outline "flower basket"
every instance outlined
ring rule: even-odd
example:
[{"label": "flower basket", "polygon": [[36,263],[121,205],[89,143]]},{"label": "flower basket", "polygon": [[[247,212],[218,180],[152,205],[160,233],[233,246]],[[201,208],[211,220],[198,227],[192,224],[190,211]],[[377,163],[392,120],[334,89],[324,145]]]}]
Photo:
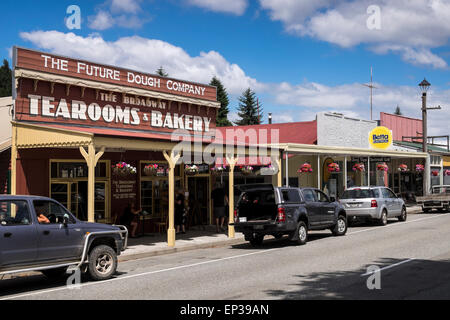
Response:
[{"label": "flower basket", "polygon": [[448,169],[444,171],[444,176],[450,176],[450,169],[449,171]]},{"label": "flower basket", "polygon": [[133,175],[137,173],[136,167],[131,166],[131,165],[126,163],[122,161],[112,166],[113,175],[114,174],[118,176],[124,176]]},{"label": "flower basket", "polygon": [[365,167],[363,163],[358,163],[354,165],[352,169],[354,171],[363,172],[365,171]]},{"label": "flower basket", "polygon": [[156,164],[150,164],[145,166],[143,171],[146,176],[156,176],[158,171],[158,167],[160,167]]},{"label": "flower basket", "polygon": [[274,167],[271,165],[270,165],[266,167],[262,167],[260,170],[260,175],[274,175],[276,172],[275,167]]},{"label": "flower basket", "polygon": [[311,166],[312,165],[308,163],[304,163],[298,170],[297,172],[300,173],[312,173],[313,171]]},{"label": "flower basket", "polygon": [[409,170],[407,165],[405,164],[400,164],[398,168],[398,171],[403,172],[408,172]]},{"label": "flower basket", "polygon": [[186,165],[185,168],[185,174],[189,176],[192,176],[198,174],[199,170],[197,166],[195,165],[189,166],[191,165]]},{"label": "flower basket", "polygon": [[421,173],[425,170],[424,165],[420,164],[417,164],[416,167],[416,172],[417,172]]},{"label": "flower basket", "polygon": [[331,172],[340,172],[340,168],[338,164],[336,163],[330,163],[328,166],[328,171]]},{"label": "flower basket", "polygon": [[390,169],[389,168],[386,163],[381,163],[383,164],[377,164],[377,170],[380,171],[384,171],[386,172]]},{"label": "flower basket", "polygon": [[434,170],[431,172],[432,176],[439,176],[439,171],[435,170]]},{"label": "flower basket", "polygon": [[226,167],[222,167],[222,166],[220,167],[215,167],[211,168],[211,174],[215,176],[219,176],[220,175],[224,172],[226,171]]},{"label": "flower basket", "polygon": [[240,170],[243,175],[249,175],[253,173],[253,167],[251,166],[244,166],[239,168],[241,169]]}]

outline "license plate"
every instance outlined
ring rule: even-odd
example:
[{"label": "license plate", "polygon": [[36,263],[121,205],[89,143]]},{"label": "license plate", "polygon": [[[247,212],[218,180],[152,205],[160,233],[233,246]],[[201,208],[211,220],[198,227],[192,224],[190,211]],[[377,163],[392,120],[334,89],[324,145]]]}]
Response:
[{"label": "license plate", "polygon": [[254,230],[263,230],[264,228],[264,226],[262,225],[256,225],[255,227],[254,225]]},{"label": "license plate", "polygon": [[361,206],[358,204],[350,204],[350,208],[351,207],[355,208]]},{"label": "license plate", "polygon": [[247,217],[239,217],[239,222],[247,222]]}]

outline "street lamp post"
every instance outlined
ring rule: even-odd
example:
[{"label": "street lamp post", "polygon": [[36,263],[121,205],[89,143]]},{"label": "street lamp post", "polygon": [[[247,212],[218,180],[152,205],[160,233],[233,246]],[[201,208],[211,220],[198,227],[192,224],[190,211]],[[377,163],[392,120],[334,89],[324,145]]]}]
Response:
[{"label": "street lamp post", "polygon": [[429,88],[432,85],[425,79],[418,85],[421,89],[422,93],[422,117],[423,147],[423,152],[427,154],[427,109],[426,104],[427,92]]},{"label": "street lamp post", "polygon": [[[428,137],[427,134],[427,110],[432,110],[441,109],[440,106],[432,108],[427,108],[427,91],[431,85],[425,78],[419,85],[422,92],[422,120],[423,142],[423,152],[428,153],[427,142]],[[424,172],[423,185],[423,194],[425,195],[429,192],[430,174],[430,157],[428,154]]]}]

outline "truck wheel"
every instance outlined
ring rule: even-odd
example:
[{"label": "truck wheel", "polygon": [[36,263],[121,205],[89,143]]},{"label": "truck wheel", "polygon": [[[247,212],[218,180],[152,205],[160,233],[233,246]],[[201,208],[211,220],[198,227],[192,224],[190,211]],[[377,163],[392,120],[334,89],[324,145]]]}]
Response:
[{"label": "truck wheel", "polygon": [[398,218],[399,221],[403,222],[407,220],[407,212],[405,207],[403,207],[401,213],[401,214]]},{"label": "truck wheel", "polygon": [[347,230],[347,220],[345,216],[339,215],[337,222],[335,226],[332,230],[333,235],[336,236],[342,236],[346,234]]},{"label": "truck wheel", "polygon": [[105,280],[111,278],[116,271],[118,265],[116,252],[110,247],[106,245],[100,245],[94,248],[93,248],[89,255],[89,266],[88,271],[91,278],[96,281],[101,280]]},{"label": "truck wheel", "polygon": [[428,213],[432,210],[428,209],[423,209],[424,214],[425,213]]},{"label": "truck wheel", "polygon": [[387,213],[386,209],[384,209],[381,214],[381,216],[379,220],[378,221],[379,225],[383,226],[387,225]]},{"label": "truck wheel", "polygon": [[50,269],[41,271],[47,278],[52,279],[61,278],[65,276],[66,276],[66,272],[68,268],[69,267],[62,267],[60,268]]},{"label": "truck wheel", "polygon": [[[308,233],[308,229],[306,223],[302,221],[300,221],[297,226],[297,229],[289,235],[289,239],[295,243],[296,244],[300,245],[304,245],[307,243]],[[297,237],[297,239],[294,238]]]},{"label": "truck wheel", "polygon": [[254,237],[253,235],[249,241],[252,246],[258,246],[262,245],[264,237],[264,235],[255,235]]}]

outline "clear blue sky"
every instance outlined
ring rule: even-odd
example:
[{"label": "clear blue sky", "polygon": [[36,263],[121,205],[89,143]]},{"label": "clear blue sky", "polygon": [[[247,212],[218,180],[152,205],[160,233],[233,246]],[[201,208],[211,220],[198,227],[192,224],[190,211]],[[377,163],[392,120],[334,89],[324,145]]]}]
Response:
[{"label": "clear blue sky", "polygon": [[[405,0],[400,0],[395,5],[386,0],[374,1],[324,1],[327,5],[320,6],[313,1],[299,0],[287,5],[278,0],[237,0],[233,1],[201,0],[159,1],[155,0],[55,1],[7,1],[2,1],[2,12],[5,18],[0,21],[1,32],[0,45],[2,55],[9,60],[9,48],[16,45],[86,58],[91,58],[89,51],[100,50],[91,44],[84,44],[87,48],[82,48],[84,38],[96,37],[112,48],[121,39],[139,35],[139,44],[146,39],[159,40],[182,52],[183,58],[178,61],[176,50],[170,56],[163,48],[150,45],[145,49],[156,53],[160,56],[154,64],[135,53],[128,57],[122,46],[115,60],[105,55],[105,62],[139,67],[152,74],[158,64],[163,64],[171,76],[204,82],[211,77],[206,70],[214,68],[231,93],[230,111],[234,112],[237,105],[236,97],[248,86],[253,86],[264,106],[265,112],[273,112],[280,121],[294,121],[309,120],[316,112],[332,110],[367,118],[369,91],[359,84],[369,82],[370,66],[374,67],[374,80],[380,88],[376,90],[374,101],[376,111],[393,112],[397,103],[409,116],[420,116],[420,103],[418,96],[417,84],[425,77],[432,83],[435,102],[450,105],[449,76],[450,48],[448,44],[450,28],[437,23],[442,14],[450,14],[450,5],[441,8],[427,7],[426,0],[422,9],[407,6]],[[81,30],[70,30],[65,26],[66,10],[71,3],[81,7],[82,22]],[[373,31],[366,26],[367,8],[375,3],[381,10],[381,29]],[[78,37],[70,51],[66,48],[71,45],[63,36],[72,32]],[[94,24],[100,13],[104,13],[110,20]],[[201,54],[215,52],[218,56],[204,58]],[[332,12],[337,12],[343,20],[338,21]],[[57,35],[49,35],[48,31],[58,31]],[[441,121],[434,124],[442,128]],[[196,68],[190,71],[192,63]],[[44,32],[37,36],[36,31]]]}]

